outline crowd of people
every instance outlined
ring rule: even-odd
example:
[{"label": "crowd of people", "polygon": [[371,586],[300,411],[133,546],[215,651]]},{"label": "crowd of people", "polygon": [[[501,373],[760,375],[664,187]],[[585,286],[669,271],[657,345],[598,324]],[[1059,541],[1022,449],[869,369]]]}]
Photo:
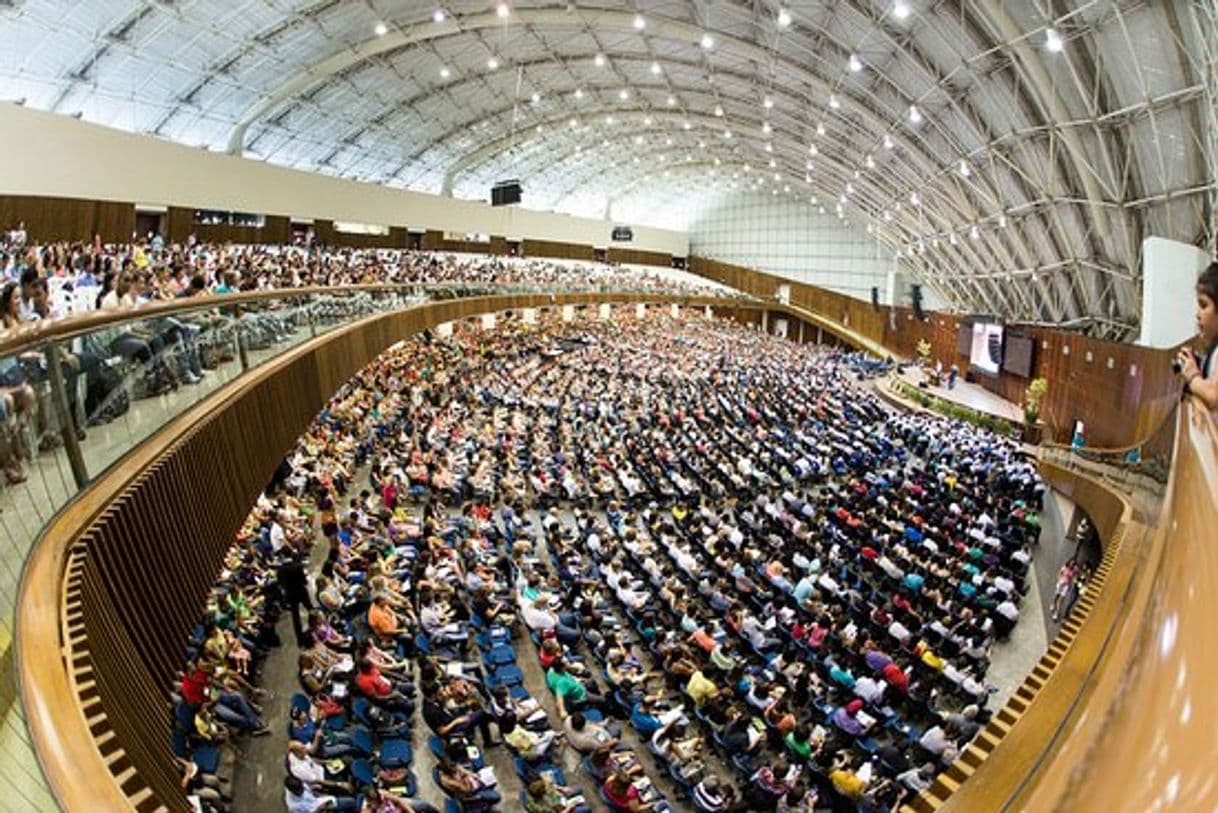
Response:
[{"label": "crowd of people", "polygon": [[[428,252],[263,245],[167,244],[157,235],[130,244],[74,243],[31,244],[22,224],[0,236],[0,335],[75,313],[97,309],[138,310],[143,304],[241,292],[319,286],[339,288],[366,283],[526,286],[557,290],[635,290],[674,294],[735,296],[726,288],[640,268]],[[217,365],[235,358],[238,332],[249,347],[268,346],[288,335],[300,319],[325,319],[369,309],[372,304],[351,296],[340,301],[319,303],[307,314],[281,304],[248,308],[239,319],[224,306],[131,322],[76,338],[60,350],[71,422],[82,437],[88,425],[105,423],[124,413],[133,398],[159,394],[201,381]],[[9,485],[24,481],[30,456],[57,443],[46,359],[38,351],[0,359],[0,466]]]},{"label": "crowd of people", "polygon": [[[537,325],[510,318],[489,331],[461,324],[450,337],[426,333],[382,356],[339,391],[280,468],[237,542],[184,673],[209,692],[183,691],[177,719],[185,768],[220,737],[263,730],[253,681],[277,609],[290,611],[300,652],[300,697],[294,698],[285,797],[290,810],[425,810],[411,766],[415,718],[421,716],[439,765],[430,780],[463,810],[519,809],[485,759],[486,749],[505,747],[515,756],[521,806],[535,813],[571,812],[590,804],[578,788],[589,781],[612,810],[663,810],[676,797],[702,811],[850,809],[887,810],[927,786],[985,724],[992,687],[985,679],[991,648],[1018,620],[1044,489],[1033,467],[1008,440],[948,419],[888,411],[866,391],[856,357],[778,339],[687,311],[649,308],[643,318],[620,310],[612,319],[547,315]],[[547,687],[526,687],[519,662],[536,657]],[[565,775],[557,750],[583,754],[580,780]],[[320,569],[307,558],[316,532],[326,542]]]}]

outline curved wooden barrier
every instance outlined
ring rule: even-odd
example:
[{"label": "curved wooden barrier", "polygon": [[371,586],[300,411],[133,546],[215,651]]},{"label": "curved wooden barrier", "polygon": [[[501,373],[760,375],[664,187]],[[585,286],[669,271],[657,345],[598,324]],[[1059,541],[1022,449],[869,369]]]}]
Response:
[{"label": "curved wooden barrier", "polygon": [[670,302],[728,310],[759,306],[737,300],[636,294],[489,295],[432,303],[367,318],[319,336],[250,371],[179,416],[99,477],[49,524],[30,556],[18,599],[16,662],[31,738],[55,797],[66,811],[187,810],[169,745],[170,719],[169,691],[186,642],[239,526],[280,461],[326,401],[350,377],[396,341],[443,322],[509,309],[602,303]]}]

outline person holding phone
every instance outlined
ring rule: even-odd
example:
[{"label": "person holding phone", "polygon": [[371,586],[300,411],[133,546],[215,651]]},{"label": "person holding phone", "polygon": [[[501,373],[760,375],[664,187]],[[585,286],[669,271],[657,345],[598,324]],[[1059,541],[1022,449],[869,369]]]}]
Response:
[{"label": "person holding phone", "polygon": [[1215,348],[1218,343],[1218,262],[1212,262],[1199,276],[1196,287],[1197,304],[1196,321],[1202,349],[1200,357],[1187,347],[1180,351],[1173,366],[1184,383],[1184,391],[1196,396],[1211,410],[1218,409],[1218,366],[1215,362]]}]

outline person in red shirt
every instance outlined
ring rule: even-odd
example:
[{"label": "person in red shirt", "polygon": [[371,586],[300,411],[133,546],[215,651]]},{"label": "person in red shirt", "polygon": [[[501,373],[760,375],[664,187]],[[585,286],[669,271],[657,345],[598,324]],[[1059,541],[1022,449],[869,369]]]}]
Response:
[{"label": "person in red shirt", "polygon": [[359,664],[355,683],[359,692],[378,705],[397,710],[413,712],[414,702],[396,689],[392,682],[383,676],[378,668],[369,659],[362,659]]},{"label": "person in red shirt", "polygon": [[909,682],[908,677],[900,667],[896,663],[890,662],[881,670],[881,674],[884,680],[895,690],[903,694],[908,693]]},{"label": "person in red shirt", "polygon": [[206,701],[211,680],[211,675],[199,665],[197,661],[192,661],[187,664],[181,683],[181,691],[184,702],[191,706],[196,708],[200,706]]}]

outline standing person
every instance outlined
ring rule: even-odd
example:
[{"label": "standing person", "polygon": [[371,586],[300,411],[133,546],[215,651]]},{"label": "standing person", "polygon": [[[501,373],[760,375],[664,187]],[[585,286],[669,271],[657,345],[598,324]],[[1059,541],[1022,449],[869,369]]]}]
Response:
[{"label": "standing person", "polygon": [[1071,558],[1063,565],[1058,574],[1053,601],[1051,607],[1051,617],[1055,623],[1062,614],[1075,579],[1077,575],[1077,568],[1075,560]]},{"label": "standing person", "polygon": [[1205,269],[1198,279],[1196,287],[1197,306],[1196,321],[1201,347],[1201,360],[1187,348],[1181,350],[1176,359],[1176,367],[1183,382],[1185,391],[1196,396],[1211,410],[1218,410],[1218,365],[1215,361],[1215,349],[1218,344],[1218,262],[1213,262]]},{"label": "standing person", "polygon": [[306,635],[301,622],[300,609],[302,605],[310,611],[314,608],[308,590],[308,586],[303,557],[295,552],[290,552],[278,568],[278,581],[291,616],[293,630],[299,648],[305,649],[312,645],[311,639]]}]

